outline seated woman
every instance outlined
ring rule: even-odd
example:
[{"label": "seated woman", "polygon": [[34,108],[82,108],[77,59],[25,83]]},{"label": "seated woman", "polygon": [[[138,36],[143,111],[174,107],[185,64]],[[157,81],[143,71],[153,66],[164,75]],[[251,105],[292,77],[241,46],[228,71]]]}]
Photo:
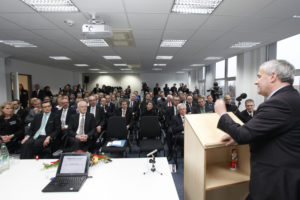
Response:
[{"label": "seated woman", "polygon": [[142,112],[141,117],[146,116],[158,116],[159,121],[162,122],[163,118],[162,113],[157,109],[156,108],[154,105],[155,104],[151,101],[150,101],[146,103],[146,109],[142,110]]},{"label": "seated woman", "polygon": [[23,138],[24,134],[24,128],[23,124],[19,118],[14,113],[14,109],[12,104],[7,102],[3,103],[0,107],[0,144],[5,143],[8,149],[9,153],[19,153],[20,145],[20,140]]}]

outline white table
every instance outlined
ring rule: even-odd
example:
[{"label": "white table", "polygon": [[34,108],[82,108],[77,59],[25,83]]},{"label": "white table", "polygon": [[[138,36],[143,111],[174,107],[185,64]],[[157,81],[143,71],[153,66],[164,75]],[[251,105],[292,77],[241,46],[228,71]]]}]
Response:
[{"label": "white table", "polygon": [[127,158],[123,159],[115,159],[110,163],[106,164],[102,163],[89,168],[89,176],[94,176],[86,181],[79,192],[51,193],[42,193],[41,190],[50,182],[50,178],[55,176],[56,168],[46,170],[42,168],[44,162],[49,163],[54,160],[14,160],[9,170],[7,170],[0,174],[0,181],[1,199],[12,200],[87,200],[131,200],[135,199],[140,200],[179,200],[178,196],[168,163],[166,158],[156,158],[156,168],[164,174],[162,175],[151,173],[144,176],[143,172],[148,170],[151,166],[148,162],[149,158]]}]

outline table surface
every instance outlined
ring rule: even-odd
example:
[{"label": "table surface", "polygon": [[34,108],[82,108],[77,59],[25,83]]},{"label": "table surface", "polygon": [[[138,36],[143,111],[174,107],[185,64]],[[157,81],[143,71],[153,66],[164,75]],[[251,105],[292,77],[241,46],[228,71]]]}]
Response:
[{"label": "table surface", "polygon": [[151,172],[145,175],[143,173],[151,168],[148,158],[123,158],[119,159],[115,159],[110,163],[100,163],[89,168],[89,174],[90,178],[84,183],[79,192],[47,193],[40,192],[50,182],[50,178],[55,176],[57,168],[43,169],[43,163],[49,163],[54,160],[23,160],[13,159],[11,165],[10,169],[5,171],[0,174],[1,199],[7,199],[16,200],[20,199],[41,200],[74,200],[78,199],[83,200],[84,198],[95,199],[114,200],[121,199],[158,200],[156,199],[168,200],[179,199],[169,166],[166,158],[156,158],[156,169],[163,173],[163,175]]}]

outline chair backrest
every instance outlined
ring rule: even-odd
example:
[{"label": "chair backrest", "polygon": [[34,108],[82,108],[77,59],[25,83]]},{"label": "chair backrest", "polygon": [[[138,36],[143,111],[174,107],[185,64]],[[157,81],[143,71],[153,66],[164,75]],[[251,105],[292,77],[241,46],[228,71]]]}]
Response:
[{"label": "chair backrest", "polygon": [[154,137],[161,136],[161,127],[159,121],[158,116],[142,116],[140,122],[140,134],[142,138],[145,137]]},{"label": "chair backrest", "polygon": [[128,132],[126,128],[126,119],[124,117],[118,116],[113,116],[108,119],[107,133],[107,137],[110,138],[127,139]]}]

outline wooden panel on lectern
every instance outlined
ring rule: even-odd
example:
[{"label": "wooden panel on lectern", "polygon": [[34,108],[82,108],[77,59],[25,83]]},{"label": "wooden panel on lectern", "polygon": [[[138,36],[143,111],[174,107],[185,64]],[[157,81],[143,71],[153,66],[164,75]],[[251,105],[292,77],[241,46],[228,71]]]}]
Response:
[{"label": "wooden panel on lectern", "polygon": [[[198,114],[186,115],[185,119],[184,146],[184,196],[185,200],[220,200],[218,199],[227,200],[238,200],[243,198],[247,195],[250,171],[250,160],[249,145],[243,145],[225,146],[225,143],[220,141],[222,137],[226,133],[216,127],[220,117],[215,113],[208,113],[206,114]],[[237,170],[230,170],[231,153],[233,148],[238,150],[238,165]],[[229,113],[230,117],[236,122],[242,124],[242,123],[233,113]]]}]

